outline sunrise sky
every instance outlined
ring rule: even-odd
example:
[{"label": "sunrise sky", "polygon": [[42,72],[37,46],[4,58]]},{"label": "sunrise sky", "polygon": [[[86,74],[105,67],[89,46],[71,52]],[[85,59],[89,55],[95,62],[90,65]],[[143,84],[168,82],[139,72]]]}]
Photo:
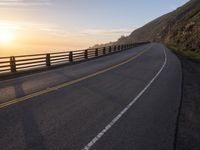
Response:
[{"label": "sunrise sky", "polygon": [[105,43],[117,40],[122,35],[127,35],[137,28],[143,25],[153,19],[159,16],[175,9],[185,3],[188,0],[109,0],[0,0],[0,56],[28,54],[33,53],[38,53],[58,51],[81,49],[97,44]]}]

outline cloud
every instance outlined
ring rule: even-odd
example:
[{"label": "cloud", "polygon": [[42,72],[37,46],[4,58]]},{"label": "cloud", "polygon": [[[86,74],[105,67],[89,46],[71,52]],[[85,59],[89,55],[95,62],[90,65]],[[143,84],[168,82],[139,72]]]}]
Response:
[{"label": "cloud", "polygon": [[11,22],[7,22],[3,21],[0,20],[0,31],[3,30],[8,30],[12,29],[10,30],[14,29],[18,29],[20,27],[15,24]]},{"label": "cloud", "polygon": [[102,29],[87,29],[80,32],[80,33],[84,35],[122,35],[126,34],[125,35],[130,33],[135,29],[112,29],[110,30],[106,29],[108,30]]},{"label": "cloud", "polygon": [[46,5],[51,5],[51,0],[0,0],[0,6],[5,6],[9,7],[16,6],[31,6]]},{"label": "cloud", "polygon": [[62,44],[68,41],[72,42],[77,41],[80,43],[87,45],[87,46],[92,45],[95,43],[104,43],[117,40],[121,35],[125,35],[125,36],[131,33],[135,28],[129,29],[117,28],[119,29],[91,29],[81,29],[74,31],[69,30],[64,26],[59,26],[55,24],[49,24],[33,22],[18,22],[12,21],[0,20],[0,31],[3,30],[7,30],[12,32],[18,37],[17,41],[20,43],[25,41],[22,41],[27,39],[27,40],[32,38],[39,42],[35,39],[41,39],[41,41],[45,43],[43,40],[50,40],[52,44],[53,43]]},{"label": "cloud", "polygon": [[30,25],[33,27],[34,25],[34,30],[39,30],[45,33],[47,33],[57,37],[64,38],[70,37],[72,38],[83,37],[88,38],[92,36],[93,37],[111,37],[115,36],[116,37],[120,37],[122,35],[127,35],[131,33],[136,28],[130,29],[109,29],[111,30],[105,29],[89,29],[81,30],[71,31],[67,30],[64,28],[60,26],[47,25],[43,24],[34,24]]},{"label": "cloud", "polygon": [[50,35],[56,37],[64,38],[72,36],[74,36],[76,35],[59,26],[51,24],[38,23],[34,22],[17,22],[2,20],[0,20],[0,32],[6,30],[21,33],[28,33],[32,32],[36,34],[37,33],[39,33],[45,35]]}]

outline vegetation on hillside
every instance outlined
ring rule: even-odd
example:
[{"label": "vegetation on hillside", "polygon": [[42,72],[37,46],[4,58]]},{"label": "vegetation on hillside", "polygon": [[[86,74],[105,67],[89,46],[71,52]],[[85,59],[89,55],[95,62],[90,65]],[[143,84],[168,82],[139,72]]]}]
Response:
[{"label": "vegetation on hillside", "polygon": [[192,58],[200,59],[200,1],[198,0],[190,0],[190,1],[181,7],[172,12],[162,16],[156,19],[131,33],[130,36],[121,38],[117,41],[118,43],[131,42],[139,42],[148,41],[157,42],[161,42],[165,44],[169,47],[173,49],[178,53],[189,56]]}]

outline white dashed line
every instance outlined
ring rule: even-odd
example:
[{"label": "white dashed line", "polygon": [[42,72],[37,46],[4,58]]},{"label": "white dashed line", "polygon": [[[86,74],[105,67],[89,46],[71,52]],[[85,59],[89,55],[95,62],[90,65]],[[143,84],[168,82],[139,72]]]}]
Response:
[{"label": "white dashed line", "polygon": [[144,93],[151,85],[153,83],[163,70],[167,63],[167,57],[165,48],[163,49],[164,51],[164,58],[165,56],[164,62],[162,66],[155,76],[153,78],[145,87],[129,104],[111,121],[99,134],[98,132],[98,135],[91,140],[82,150],[90,150],[90,149],[104,134],[119,120],[130,108]]}]

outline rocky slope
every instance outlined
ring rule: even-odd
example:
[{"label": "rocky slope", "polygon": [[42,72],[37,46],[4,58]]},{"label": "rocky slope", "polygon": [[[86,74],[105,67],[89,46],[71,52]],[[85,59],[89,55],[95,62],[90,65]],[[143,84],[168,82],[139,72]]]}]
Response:
[{"label": "rocky slope", "polygon": [[200,0],[190,0],[190,1],[181,7],[174,11],[158,18],[131,33],[130,36],[120,38],[117,43],[132,42],[141,42],[145,41],[162,42],[171,47],[179,50],[183,52],[191,51],[195,53],[199,53],[200,55]]}]

